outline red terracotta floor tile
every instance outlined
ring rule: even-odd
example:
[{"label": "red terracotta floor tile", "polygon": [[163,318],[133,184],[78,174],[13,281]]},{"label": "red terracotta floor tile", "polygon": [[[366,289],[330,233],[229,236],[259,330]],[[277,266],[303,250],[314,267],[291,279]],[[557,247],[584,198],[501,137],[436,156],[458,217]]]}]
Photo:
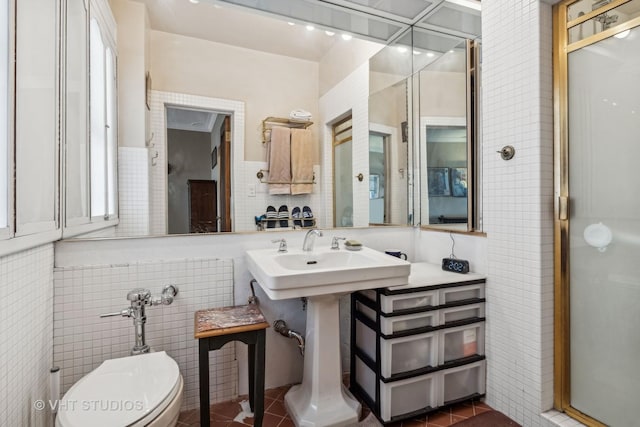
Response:
[{"label": "red terracotta floor tile", "polygon": [[265,412],[283,417],[288,415],[283,400],[278,399],[273,402],[265,411]]},{"label": "red terracotta floor tile", "polygon": [[278,427],[278,425],[282,422],[284,418],[282,417],[267,413],[264,414],[263,422],[263,426],[266,427]]},{"label": "red terracotta floor tile", "polygon": [[429,427],[433,426],[444,427],[448,427],[451,423],[451,415],[448,409],[445,411],[440,411],[427,415],[427,424]]},{"label": "red terracotta floor tile", "polygon": [[295,427],[295,425],[291,419],[287,417],[285,417],[281,422],[278,427]]},{"label": "red terracotta floor tile", "polygon": [[474,410],[473,404],[469,403],[464,403],[455,406],[451,408],[451,414],[458,417],[467,418],[471,417],[475,415]]},{"label": "red terracotta floor tile", "polygon": [[242,409],[239,403],[234,401],[229,401],[212,405],[210,409],[211,418],[218,421],[227,420],[231,420],[242,411]]},{"label": "red terracotta floor tile", "polygon": [[483,412],[489,411],[494,409],[487,405],[483,402],[473,402],[474,410],[474,415],[477,415]]}]

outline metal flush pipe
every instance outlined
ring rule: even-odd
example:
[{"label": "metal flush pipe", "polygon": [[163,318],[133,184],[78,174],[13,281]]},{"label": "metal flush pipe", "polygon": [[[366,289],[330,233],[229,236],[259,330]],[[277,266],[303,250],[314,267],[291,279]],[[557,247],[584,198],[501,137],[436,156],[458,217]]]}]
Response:
[{"label": "metal flush pipe", "polygon": [[284,320],[279,319],[274,322],[273,326],[275,331],[288,338],[295,339],[298,343],[298,347],[302,356],[304,356],[305,346],[305,341],[303,336],[299,333],[289,328]]}]

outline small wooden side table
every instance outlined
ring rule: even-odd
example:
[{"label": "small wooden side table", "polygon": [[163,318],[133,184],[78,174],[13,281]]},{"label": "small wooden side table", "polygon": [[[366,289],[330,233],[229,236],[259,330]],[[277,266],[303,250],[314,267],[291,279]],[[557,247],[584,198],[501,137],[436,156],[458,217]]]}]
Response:
[{"label": "small wooden side table", "polygon": [[254,414],[254,426],[258,427],[262,425],[264,413],[265,357],[265,329],[270,326],[256,305],[251,305],[225,307],[200,310],[195,313],[195,320],[194,337],[199,340],[199,376],[200,398],[200,427],[210,427],[209,362],[209,351],[219,349],[227,343],[233,341],[240,341],[248,345],[249,404]]}]

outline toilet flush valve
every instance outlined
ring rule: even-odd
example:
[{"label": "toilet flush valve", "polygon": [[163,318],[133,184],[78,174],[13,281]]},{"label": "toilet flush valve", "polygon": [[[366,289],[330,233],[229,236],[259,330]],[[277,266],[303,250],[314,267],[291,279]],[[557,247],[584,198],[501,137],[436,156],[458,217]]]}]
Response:
[{"label": "toilet flush valve", "polygon": [[130,354],[135,355],[149,352],[150,348],[145,342],[145,326],[146,320],[145,305],[168,305],[172,303],[174,298],[178,293],[178,288],[174,285],[168,285],[163,288],[162,295],[159,297],[152,298],[151,293],[148,289],[138,288],[131,290],[127,295],[127,300],[130,301],[130,307],[118,312],[103,314],[100,315],[101,318],[106,317],[120,316],[133,318],[135,333],[135,344]]}]

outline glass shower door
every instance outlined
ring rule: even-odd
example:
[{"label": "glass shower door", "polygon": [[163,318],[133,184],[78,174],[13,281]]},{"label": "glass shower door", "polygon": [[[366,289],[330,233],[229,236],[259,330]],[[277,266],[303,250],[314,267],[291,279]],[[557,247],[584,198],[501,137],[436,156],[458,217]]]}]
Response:
[{"label": "glass shower door", "polygon": [[614,426],[638,425],[636,409],[640,387],[640,180],[638,173],[640,156],[640,30],[636,26],[624,38],[610,37],[569,53],[568,57],[569,195],[570,204],[569,231],[570,353],[570,401],[572,407],[603,423]]}]

